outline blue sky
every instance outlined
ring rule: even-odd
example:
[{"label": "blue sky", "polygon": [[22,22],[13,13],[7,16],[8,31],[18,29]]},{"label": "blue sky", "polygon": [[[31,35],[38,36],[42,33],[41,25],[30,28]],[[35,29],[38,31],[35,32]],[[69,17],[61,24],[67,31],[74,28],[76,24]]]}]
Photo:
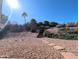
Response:
[{"label": "blue sky", "polygon": [[18,0],[20,5],[20,8],[15,10],[11,9],[13,10],[11,10],[5,1],[6,0],[4,0],[3,7],[3,13],[8,16],[9,16],[9,20],[12,22],[17,22],[15,23],[23,24],[24,22],[24,20],[22,16],[21,17],[21,13],[24,11],[27,12],[28,16],[26,19],[27,19],[27,23],[28,22],[33,18],[34,18],[39,22],[46,20],[50,21],[51,22],[52,21],[60,23],[75,22],[78,20],[78,1],[76,0]]}]

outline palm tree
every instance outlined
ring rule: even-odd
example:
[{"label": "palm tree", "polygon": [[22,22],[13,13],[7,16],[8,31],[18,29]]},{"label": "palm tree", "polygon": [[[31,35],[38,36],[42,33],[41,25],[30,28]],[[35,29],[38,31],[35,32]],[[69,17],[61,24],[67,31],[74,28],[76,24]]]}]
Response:
[{"label": "palm tree", "polygon": [[23,12],[22,15],[23,19],[24,17],[25,23],[26,25],[26,17],[28,16],[26,12]]}]

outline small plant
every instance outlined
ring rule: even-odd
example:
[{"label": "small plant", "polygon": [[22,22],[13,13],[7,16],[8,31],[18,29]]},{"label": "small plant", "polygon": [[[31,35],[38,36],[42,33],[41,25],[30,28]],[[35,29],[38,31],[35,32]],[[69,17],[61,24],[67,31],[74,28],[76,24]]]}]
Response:
[{"label": "small plant", "polygon": [[52,38],[52,33],[49,33],[48,36],[48,38]]}]

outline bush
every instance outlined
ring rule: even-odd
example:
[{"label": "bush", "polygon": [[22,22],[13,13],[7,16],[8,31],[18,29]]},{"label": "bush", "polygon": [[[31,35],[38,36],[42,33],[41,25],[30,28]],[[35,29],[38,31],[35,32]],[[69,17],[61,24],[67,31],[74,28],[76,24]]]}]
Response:
[{"label": "bush", "polygon": [[51,33],[47,31],[45,31],[44,34],[45,37],[52,38],[58,38],[58,34],[54,33]]},{"label": "bush", "polygon": [[48,36],[48,38],[52,38],[52,33],[50,33],[46,36]]},{"label": "bush", "polygon": [[36,33],[36,30],[34,29],[32,29],[31,32]]},{"label": "bush", "polygon": [[65,34],[65,39],[70,39],[77,40],[78,39],[78,35],[76,34],[67,34],[66,36]]},{"label": "bush", "polygon": [[4,38],[7,32],[4,28],[1,32],[0,30],[0,39]]},{"label": "bush", "polygon": [[3,32],[1,30],[0,32],[0,38],[1,40],[4,36]]},{"label": "bush", "polygon": [[46,37],[48,37],[50,33],[51,32],[45,31],[44,31],[43,35]]},{"label": "bush", "polygon": [[52,38],[58,38],[58,34],[56,33],[52,33]]},{"label": "bush", "polygon": [[64,29],[59,29],[61,30],[57,33],[51,33],[47,31],[44,32],[44,36],[50,38],[56,38],[65,39],[70,40],[68,39],[77,40],[78,38],[78,34],[71,31],[68,31],[68,32]]}]

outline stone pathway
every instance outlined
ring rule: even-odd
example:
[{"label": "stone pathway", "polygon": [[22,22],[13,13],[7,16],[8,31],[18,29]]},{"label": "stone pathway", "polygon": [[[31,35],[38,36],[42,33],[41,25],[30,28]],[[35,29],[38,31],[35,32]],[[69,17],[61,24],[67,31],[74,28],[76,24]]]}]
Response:
[{"label": "stone pathway", "polygon": [[78,59],[77,56],[76,57],[73,53],[67,52],[61,52],[61,53],[64,57],[66,59]]},{"label": "stone pathway", "polygon": [[53,47],[55,50],[60,51],[61,55],[63,55],[65,59],[78,59],[77,56],[72,53],[68,52],[66,48],[61,46],[57,46],[56,44],[48,42],[47,40],[42,40],[42,42],[43,42],[51,47]]}]

